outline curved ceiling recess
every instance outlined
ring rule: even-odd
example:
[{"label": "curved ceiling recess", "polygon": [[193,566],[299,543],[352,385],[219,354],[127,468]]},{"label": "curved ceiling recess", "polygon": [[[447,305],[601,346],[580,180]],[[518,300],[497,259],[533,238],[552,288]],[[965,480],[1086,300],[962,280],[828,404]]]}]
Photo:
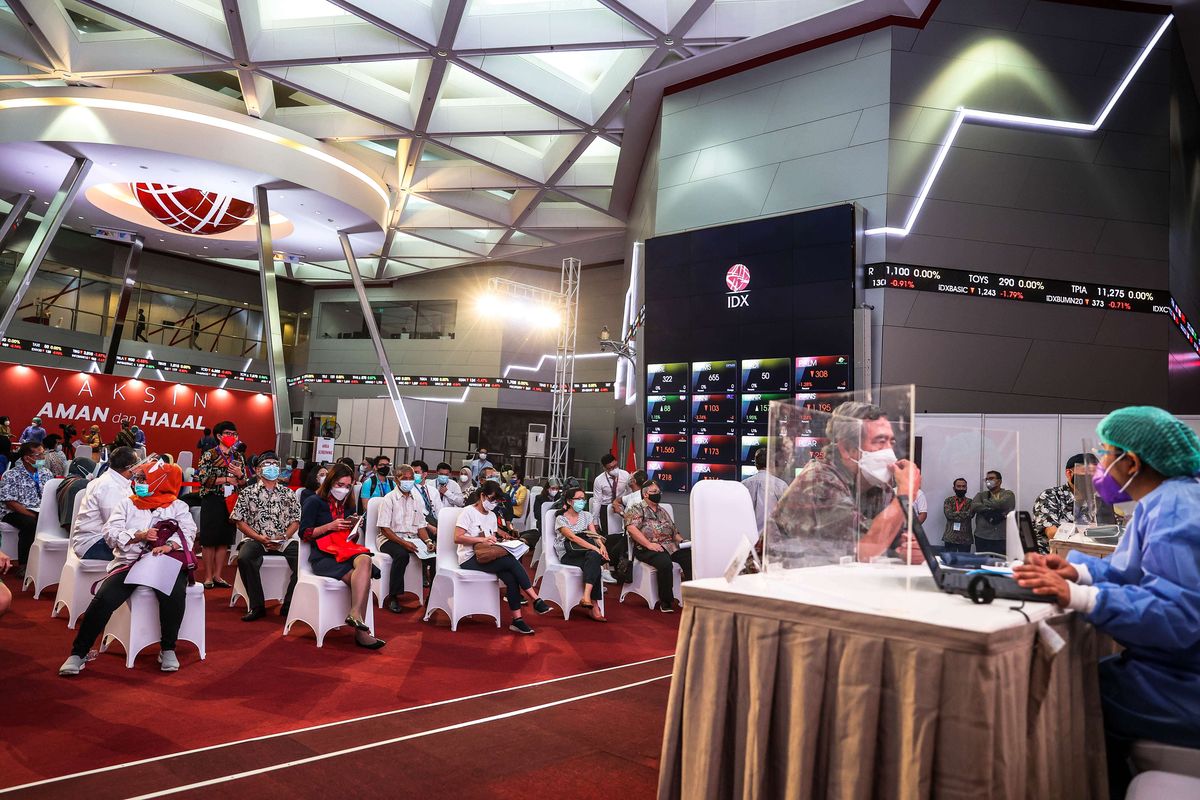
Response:
[{"label": "curved ceiling recess", "polygon": [[271,123],[198,103],[162,95],[67,86],[47,89],[20,89],[0,91],[0,142],[86,143],[132,147],[202,159],[255,172],[267,170],[281,181],[317,191],[359,210],[382,229],[388,222],[391,195],[386,175],[331,146]]}]

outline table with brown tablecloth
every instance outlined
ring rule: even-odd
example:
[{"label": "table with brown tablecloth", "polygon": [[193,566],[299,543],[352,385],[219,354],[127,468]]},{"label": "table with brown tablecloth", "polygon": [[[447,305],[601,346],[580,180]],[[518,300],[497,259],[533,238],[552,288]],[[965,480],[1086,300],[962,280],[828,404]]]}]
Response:
[{"label": "table with brown tablecloth", "polygon": [[659,798],[968,798],[972,800],[1043,798],[1102,798],[1107,796],[1103,730],[1098,691],[1096,633],[1079,616],[1044,603],[1024,604],[1003,600],[977,607],[966,598],[939,592],[925,567],[849,565],[793,571],[789,580],[767,575],[741,575],[731,584],[717,578],[687,583],[666,723],[659,787]]}]

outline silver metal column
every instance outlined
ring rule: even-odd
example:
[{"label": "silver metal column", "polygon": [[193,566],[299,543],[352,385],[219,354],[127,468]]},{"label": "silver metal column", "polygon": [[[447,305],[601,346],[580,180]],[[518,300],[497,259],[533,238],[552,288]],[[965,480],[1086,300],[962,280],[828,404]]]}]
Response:
[{"label": "silver metal column", "polygon": [[129,307],[133,288],[136,283],[137,273],[144,244],[142,236],[137,234],[131,244],[123,274],[123,278],[105,363],[103,369],[104,374],[114,374],[119,348],[123,338],[123,330]]},{"label": "silver metal column", "polygon": [[0,250],[2,250],[5,244],[21,223],[32,200],[32,196],[28,194],[21,194],[13,201],[13,205],[3,221],[0,221]]},{"label": "silver metal column", "polygon": [[558,340],[554,383],[551,428],[550,477],[565,480],[569,472],[569,449],[578,318],[578,303],[581,263],[578,258],[567,258],[562,261],[560,292],[562,299],[562,317]]},{"label": "silver metal column", "polygon": [[268,368],[274,401],[275,426],[277,431],[275,450],[280,457],[285,459],[291,455],[292,425],[279,308],[267,189],[263,186],[255,186],[255,200],[259,249],[260,283],[262,298],[263,330],[267,341]]},{"label": "silver metal column", "polygon": [[414,448],[418,446],[408,418],[375,321],[365,288],[350,241],[346,232],[339,232],[339,237],[349,272],[354,285],[371,339],[375,348],[389,396],[393,404],[401,431],[409,448]]},{"label": "silver metal column", "polygon": [[76,158],[68,171],[61,186],[56,192],[47,209],[25,252],[21,256],[12,275],[0,296],[0,308],[4,309],[0,324],[0,340],[4,337],[16,314],[31,281],[84,181],[93,163],[85,158]]}]

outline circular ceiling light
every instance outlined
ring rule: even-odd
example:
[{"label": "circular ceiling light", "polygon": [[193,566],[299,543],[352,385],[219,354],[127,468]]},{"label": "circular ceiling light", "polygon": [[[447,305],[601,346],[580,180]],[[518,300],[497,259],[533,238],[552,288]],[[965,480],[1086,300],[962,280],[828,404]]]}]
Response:
[{"label": "circular ceiling light", "polygon": [[254,216],[254,205],[228,195],[192,188],[159,183],[147,183],[139,182],[131,184],[130,188],[141,207],[159,222],[171,228],[185,233],[208,236],[227,232],[239,227]]}]

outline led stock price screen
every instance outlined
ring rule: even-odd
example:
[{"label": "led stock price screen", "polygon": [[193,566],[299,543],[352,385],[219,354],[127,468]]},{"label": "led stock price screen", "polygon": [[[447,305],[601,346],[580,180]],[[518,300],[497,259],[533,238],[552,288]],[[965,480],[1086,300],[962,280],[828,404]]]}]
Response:
[{"label": "led stock price screen", "polygon": [[737,394],[710,394],[708,395],[694,395],[691,399],[691,422],[710,425],[735,425],[737,421]]},{"label": "led stock price screen", "polygon": [[688,420],[688,402],[686,396],[676,395],[652,395],[647,397],[647,403],[646,424],[661,424],[684,425]]},{"label": "led stock price screen", "polygon": [[679,394],[688,392],[689,367],[688,361],[662,364],[652,364],[647,366],[647,393],[653,395]]},{"label": "led stock price screen", "polygon": [[787,393],[792,390],[793,380],[793,364],[791,358],[745,359],[741,363],[740,391],[744,393]]},{"label": "led stock price screen", "polygon": [[646,471],[649,478],[658,484],[663,493],[686,493],[689,488],[689,465],[687,461],[646,461]]},{"label": "led stock price screen", "polygon": [[738,361],[719,361],[717,362],[693,362],[691,372],[691,391],[695,394],[725,394],[737,392],[738,368]]},{"label": "led stock price screen", "polygon": [[681,433],[655,433],[647,432],[646,459],[656,461],[672,461],[686,458],[688,453],[689,439],[688,435]]},{"label": "led stock price screen", "polygon": [[739,480],[740,476],[739,466],[732,464],[691,463],[690,484],[693,487],[702,480]]},{"label": "led stock price screen", "polygon": [[737,463],[737,438],[731,434],[715,434],[699,433],[691,435],[691,459],[696,462],[715,463]]},{"label": "led stock price screen", "polygon": [[804,356],[796,358],[795,367],[795,386],[800,391],[809,393],[816,392],[829,392],[846,391],[849,386],[849,357],[844,355],[835,356]]},{"label": "led stock price screen", "polygon": [[1171,299],[1168,291],[1116,286],[1081,281],[1077,282],[975,271],[887,263],[866,265],[866,284],[868,288],[894,288],[1014,301],[1077,306],[1111,310],[1170,314]]},{"label": "led stock price screen", "polygon": [[760,436],[756,435],[744,435],[740,436],[739,462],[745,465],[753,465],[757,451],[762,448],[766,448],[768,444],[768,437],[764,435]]},{"label": "led stock price screen", "polygon": [[742,394],[740,404],[740,421],[743,426],[753,427],[757,430],[765,430],[769,422],[769,406],[772,401],[790,401],[793,397],[788,394]]}]

